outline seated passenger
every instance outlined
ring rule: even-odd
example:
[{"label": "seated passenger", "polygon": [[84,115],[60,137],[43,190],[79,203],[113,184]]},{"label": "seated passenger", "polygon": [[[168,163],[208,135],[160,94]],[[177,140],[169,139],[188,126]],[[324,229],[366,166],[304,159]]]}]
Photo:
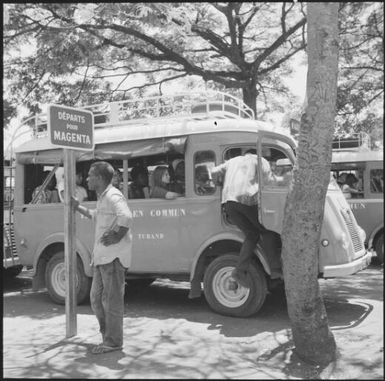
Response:
[{"label": "seated passenger", "polygon": [[159,166],[155,168],[153,175],[153,179],[154,185],[151,190],[150,194],[150,198],[157,198],[174,199],[182,195],[181,194],[167,190],[170,183],[170,176],[167,167],[163,166]]},{"label": "seated passenger", "polygon": [[149,181],[148,176],[148,168],[141,166],[136,166],[131,170],[131,174],[132,182],[128,186],[128,199],[136,199],[149,198],[149,190],[148,185]]},{"label": "seated passenger", "polygon": [[203,195],[212,193],[214,189],[214,186],[209,174],[208,168],[204,165],[200,165],[196,167],[195,172],[195,190],[198,195]]},{"label": "seated passenger", "polygon": [[344,172],[342,173],[338,176],[337,182],[341,189],[342,189],[343,185],[345,184],[346,180],[347,173]]},{"label": "seated passenger", "polygon": [[355,198],[361,193],[357,188],[358,180],[354,174],[350,173],[348,174],[347,174],[345,183],[342,187],[342,191],[346,199]]},{"label": "seated passenger", "polygon": [[172,167],[174,174],[173,178],[170,183],[169,188],[172,191],[180,194],[183,195],[185,194],[185,163],[183,159],[175,159],[172,163]]},{"label": "seated passenger", "polygon": [[[44,190],[41,192],[36,201],[36,203],[55,203],[59,202],[59,197],[58,192],[56,189],[56,177],[53,175],[50,181],[46,186]],[[34,198],[38,193],[42,186],[43,185],[40,185],[35,188],[32,195],[32,201]],[[44,178],[43,183],[50,173],[50,171],[44,171]]]},{"label": "seated passenger", "polygon": [[[88,195],[86,189],[81,185],[83,181],[83,176],[81,172],[82,171],[77,171],[76,176],[75,195],[79,202],[86,201],[88,200]],[[61,202],[64,202],[64,172],[61,177],[61,180],[58,185],[59,197]]]},{"label": "seated passenger", "polygon": [[383,185],[382,170],[374,170],[373,173],[370,185],[370,188],[371,192],[376,193],[383,193]]},{"label": "seated passenger", "polygon": [[122,174],[119,169],[115,169],[114,172],[112,180],[112,185],[121,191],[123,190],[122,175]]}]

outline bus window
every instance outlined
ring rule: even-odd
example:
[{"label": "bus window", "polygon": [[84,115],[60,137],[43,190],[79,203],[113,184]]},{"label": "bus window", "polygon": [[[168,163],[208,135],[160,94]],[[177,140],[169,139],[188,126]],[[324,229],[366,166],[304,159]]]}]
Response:
[{"label": "bus window", "polygon": [[264,186],[283,187],[287,187],[291,179],[293,167],[292,163],[285,152],[281,149],[272,146],[268,146],[262,145],[262,157],[268,161],[272,173],[280,178],[284,179],[283,181],[279,181],[272,183],[264,184]]},{"label": "bus window", "polygon": [[199,151],[195,153],[194,160],[194,190],[196,194],[200,196],[209,195],[215,193],[216,188],[211,176],[211,170],[215,165],[215,153],[212,151]]},{"label": "bus window", "polygon": [[370,171],[370,189],[371,193],[382,193],[384,192],[383,179],[383,173],[382,169],[373,169],[371,170]]},{"label": "bus window", "polygon": [[[359,191],[358,193],[352,193],[351,198],[364,198],[364,192],[366,191],[364,181],[364,172],[365,166],[358,163],[332,163],[332,175],[336,180],[341,189],[342,189],[348,185],[352,186],[353,181],[355,189]],[[348,181],[351,184],[347,184]]]}]

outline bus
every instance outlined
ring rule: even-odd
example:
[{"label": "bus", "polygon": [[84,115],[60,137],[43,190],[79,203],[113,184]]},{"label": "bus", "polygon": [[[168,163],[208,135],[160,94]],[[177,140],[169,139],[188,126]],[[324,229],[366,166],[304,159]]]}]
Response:
[{"label": "bus", "polygon": [[[255,119],[253,111],[237,98],[221,92],[192,92],[176,95],[141,98],[83,107],[93,112],[95,125],[95,148],[92,152],[75,151],[77,170],[86,178],[91,164],[98,160],[107,161],[122,173],[122,192],[127,198],[131,171],[136,165],[148,168],[150,188],[152,184],[151,171],[158,166],[167,166],[176,161],[184,161],[185,192],[182,196],[172,200],[149,198],[127,200],[133,215],[133,227],[132,264],[126,273],[127,281],[147,285],[159,277],[201,285],[208,306],[218,313],[231,316],[245,317],[257,313],[262,307],[268,292],[283,278],[273,279],[271,261],[272,255],[280,255],[283,212],[290,183],[268,184],[259,178],[259,218],[273,239],[259,242],[250,270],[253,274],[251,288],[244,288],[232,278],[231,273],[235,266],[244,237],[242,232],[228,219],[221,206],[221,186],[214,183],[210,177],[210,168],[252,148],[256,149],[258,156],[267,159],[275,171],[281,170],[279,163],[289,161],[292,166],[295,161],[296,142],[287,131]],[[64,207],[62,203],[40,203],[32,196],[35,188],[49,181],[42,176],[48,170],[52,178],[63,168],[63,151],[51,144],[47,135],[47,116],[41,113],[28,121],[30,138],[15,148],[16,160],[14,211],[14,225],[17,248],[22,264],[32,267],[34,289],[46,287],[52,300],[64,304],[65,292],[64,239]],[[337,184],[331,181],[327,194],[319,251],[319,277],[329,278],[353,274],[367,267],[372,256],[364,247],[365,234],[358,224]],[[76,218],[76,242],[77,264],[76,281],[77,303],[87,300],[92,275],[91,260],[93,241],[93,223],[77,213]],[[87,188],[88,200],[83,205],[94,209],[97,196]]]},{"label": "bus", "polygon": [[13,213],[14,191],[14,179],[15,168],[13,165],[12,160],[8,159],[4,159],[3,162],[3,269],[5,275],[13,277],[19,275],[23,268],[17,255],[13,225]]},{"label": "bus", "polygon": [[357,133],[348,138],[342,139],[337,139],[333,142],[332,165],[331,169],[333,175],[337,180],[344,177],[348,174],[352,174],[357,180],[357,187],[358,193],[354,193],[347,200],[352,211],[359,225],[365,230],[366,236],[365,243],[368,249],[376,253],[377,263],[383,263],[384,253],[384,214],[383,209],[384,205],[383,164],[383,150],[371,150],[369,136],[364,133]]}]

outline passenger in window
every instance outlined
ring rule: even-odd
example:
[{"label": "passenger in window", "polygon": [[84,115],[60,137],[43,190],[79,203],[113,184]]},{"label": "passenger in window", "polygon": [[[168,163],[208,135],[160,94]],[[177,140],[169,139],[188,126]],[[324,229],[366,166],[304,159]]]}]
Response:
[{"label": "passenger in window", "polygon": [[112,185],[121,191],[122,191],[123,187],[122,180],[122,174],[118,168],[117,167],[114,171],[114,174],[112,180]]},{"label": "passenger in window", "polygon": [[212,194],[215,187],[210,178],[210,177],[208,168],[204,165],[198,165],[195,170],[195,192],[199,195]]},{"label": "passenger in window", "polygon": [[75,178],[76,183],[75,190],[75,195],[79,202],[86,201],[88,200],[88,195],[86,189],[82,186],[83,180],[83,175],[81,171],[78,171],[76,174],[76,180]]},{"label": "passenger in window", "polygon": [[[43,203],[41,204],[50,203],[55,203],[59,202],[59,197],[58,192],[56,189],[56,177],[54,176],[53,175],[50,181],[47,185],[45,189],[41,192],[36,201],[36,203]],[[32,196],[32,201],[34,198],[38,193],[42,186],[42,184],[34,189]],[[50,171],[44,171],[43,176],[44,174],[44,178],[43,183],[50,173]]]},{"label": "passenger in window", "polygon": [[376,193],[383,193],[383,181],[382,170],[372,170],[371,173],[371,185],[370,183],[371,192]]},{"label": "passenger in window", "polygon": [[183,195],[185,194],[185,163],[183,159],[175,159],[172,163],[172,167],[174,174],[173,178],[170,183],[169,189],[173,192]]},{"label": "passenger in window", "polygon": [[358,181],[358,180],[354,174],[350,173],[348,174],[347,174],[345,183],[342,188],[342,191],[346,199],[355,198],[359,197],[358,196],[361,192],[357,189]]},{"label": "passenger in window", "polygon": [[149,182],[148,174],[148,169],[142,166],[136,166],[131,170],[131,174],[132,182],[128,186],[128,199],[138,199],[149,198],[149,190],[148,186]]},{"label": "passenger in window", "polygon": [[[238,263],[232,273],[232,277],[240,284],[245,287],[250,288],[249,284],[250,280],[248,276],[248,268],[253,257],[253,252],[256,245],[260,239],[261,234],[268,232],[259,221],[258,216],[258,194],[259,190],[258,177],[258,157],[255,152],[254,148],[246,151],[244,155],[233,158],[216,167],[212,168],[211,172],[214,178],[218,174],[224,175],[224,183],[222,191],[222,204],[224,204],[225,210],[232,222],[244,233],[245,237],[240,253]],[[268,161],[262,157],[261,160],[262,167],[261,167],[264,183],[278,183],[284,179],[279,178],[272,173]],[[271,278],[277,278],[281,277],[280,262],[280,258],[271,257]]]},{"label": "passenger in window", "polygon": [[344,172],[342,173],[338,176],[337,182],[341,189],[342,189],[343,185],[345,184],[346,180],[347,173]]},{"label": "passenger in window", "polygon": [[[76,173],[75,184],[75,195],[79,202],[87,201],[88,199],[88,195],[86,190],[82,185],[83,180],[83,176],[80,170],[79,169]],[[61,176],[61,179],[58,185],[58,191],[59,197],[61,202],[64,202],[64,172]]]},{"label": "passenger in window", "polygon": [[168,190],[170,182],[170,175],[167,167],[163,166],[159,166],[154,169],[153,175],[153,181],[154,185],[151,190],[150,194],[150,198],[157,198],[174,199],[178,197],[183,196],[181,194],[174,192]]}]

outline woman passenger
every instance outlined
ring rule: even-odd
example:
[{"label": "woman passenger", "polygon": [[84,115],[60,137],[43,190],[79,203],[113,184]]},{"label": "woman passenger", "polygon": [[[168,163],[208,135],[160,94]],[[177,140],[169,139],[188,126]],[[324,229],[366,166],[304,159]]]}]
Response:
[{"label": "woman passenger", "polygon": [[170,175],[167,167],[163,166],[159,166],[154,169],[153,175],[153,186],[150,194],[150,198],[157,198],[174,199],[181,196],[181,194],[174,192],[169,191],[167,188],[170,182]]},{"label": "woman passenger", "polygon": [[350,173],[346,176],[345,184],[342,187],[343,195],[344,193],[345,198],[349,199],[351,198],[355,198],[361,193],[357,188],[358,180],[354,174]]}]

